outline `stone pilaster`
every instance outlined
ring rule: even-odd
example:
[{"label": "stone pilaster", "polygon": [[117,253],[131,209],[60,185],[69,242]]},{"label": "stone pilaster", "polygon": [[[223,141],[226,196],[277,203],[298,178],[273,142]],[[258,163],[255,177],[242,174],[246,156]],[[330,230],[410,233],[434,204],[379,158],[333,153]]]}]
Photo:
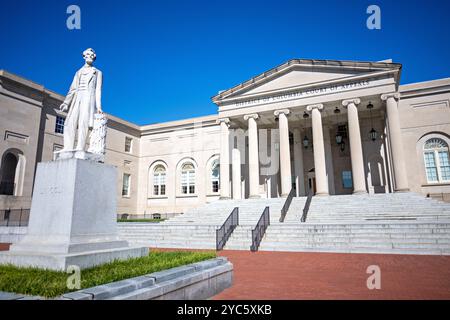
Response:
[{"label": "stone pilaster", "polygon": [[398,101],[400,96],[399,93],[390,93],[381,95],[381,99],[386,102],[386,107],[387,117],[389,129],[389,136],[391,147],[394,170],[395,191],[409,191],[404,158],[403,145],[401,133],[399,117],[398,110]]},{"label": "stone pilaster", "polygon": [[220,125],[220,196],[221,199],[230,199],[230,176],[229,169],[230,165],[229,160],[230,157],[229,152],[229,125],[230,121],[229,118],[224,118],[216,120]]}]

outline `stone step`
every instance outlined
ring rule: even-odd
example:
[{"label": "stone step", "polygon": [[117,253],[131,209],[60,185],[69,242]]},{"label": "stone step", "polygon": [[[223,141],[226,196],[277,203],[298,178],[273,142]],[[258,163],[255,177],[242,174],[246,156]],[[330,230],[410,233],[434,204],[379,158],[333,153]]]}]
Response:
[{"label": "stone step", "polygon": [[186,213],[152,226],[142,225],[135,227],[128,224],[119,226],[120,234],[136,243],[146,243],[152,247],[191,248],[215,248],[216,231],[235,207],[239,207],[239,218],[240,224],[233,233],[226,244],[225,249],[250,250],[252,230],[259,219],[265,207],[269,206],[271,223],[261,243],[260,250],[336,252],[411,253],[450,254],[450,204],[428,199],[413,193],[397,194],[353,195],[322,197],[313,197],[307,223],[300,222],[306,197],[293,198],[290,208],[283,223],[278,222],[285,199],[255,199],[216,201],[199,208],[191,209]]},{"label": "stone step", "polygon": [[397,243],[377,242],[371,243],[367,242],[359,244],[360,243],[355,243],[351,244],[343,242],[324,242],[304,243],[300,243],[296,244],[292,243],[266,242],[268,243],[264,243],[264,247],[275,247],[287,249],[290,248],[313,248],[336,249],[346,249],[369,248],[398,249],[441,249],[450,250],[450,244],[435,244],[413,243]]},{"label": "stone step", "polygon": [[450,255],[450,250],[444,249],[428,249],[420,248],[422,249],[391,248],[387,249],[375,248],[315,248],[293,247],[287,248],[289,247],[282,248],[261,244],[259,248],[260,251],[274,251],[297,252],[311,252],[334,253],[351,253],[390,254],[399,254],[422,255]]}]

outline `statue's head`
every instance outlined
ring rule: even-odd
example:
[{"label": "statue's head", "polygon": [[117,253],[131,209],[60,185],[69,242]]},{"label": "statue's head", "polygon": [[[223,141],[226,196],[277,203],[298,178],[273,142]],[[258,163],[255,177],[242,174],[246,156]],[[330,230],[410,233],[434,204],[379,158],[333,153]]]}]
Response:
[{"label": "statue's head", "polygon": [[87,64],[92,65],[93,63],[96,59],[96,55],[95,51],[91,48],[89,48],[82,52],[84,53],[82,54],[84,59]]}]

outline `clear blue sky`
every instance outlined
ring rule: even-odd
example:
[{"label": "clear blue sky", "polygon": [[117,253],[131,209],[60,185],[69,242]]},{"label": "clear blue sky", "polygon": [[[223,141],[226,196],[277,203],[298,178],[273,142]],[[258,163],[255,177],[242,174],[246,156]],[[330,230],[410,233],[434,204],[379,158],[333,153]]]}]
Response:
[{"label": "clear blue sky", "polygon": [[[450,0],[434,1],[325,1],[243,0],[201,1],[75,0],[71,1],[59,0],[0,0],[0,68],[23,76],[65,96],[75,71],[84,64],[80,53],[87,47],[94,47],[98,56],[96,66],[104,72],[103,107],[105,111],[138,124],[146,124],[217,113],[217,108],[209,98],[218,92],[231,87],[292,58],[332,59],[374,61],[390,58],[403,64],[402,83],[406,83],[450,77]],[[371,3],[381,7],[382,30],[366,29],[366,9]],[[81,30],[67,30],[66,25],[66,9],[72,3],[81,7]]]}]

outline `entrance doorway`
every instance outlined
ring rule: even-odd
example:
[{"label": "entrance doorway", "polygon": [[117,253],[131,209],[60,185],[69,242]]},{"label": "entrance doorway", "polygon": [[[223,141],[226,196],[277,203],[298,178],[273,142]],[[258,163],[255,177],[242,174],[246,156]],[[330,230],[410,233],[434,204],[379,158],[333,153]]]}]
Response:
[{"label": "entrance doorway", "polygon": [[308,173],[308,192],[312,189],[314,195],[316,192],[316,185],[315,170],[313,167]]},{"label": "entrance doorway", "polygon": [[0,167],[0,195],[22,196],[22,190],[24,174],[25,163],[25,159],[22,152],[16,149],[10,149],[5,152],[1,158]]}]

